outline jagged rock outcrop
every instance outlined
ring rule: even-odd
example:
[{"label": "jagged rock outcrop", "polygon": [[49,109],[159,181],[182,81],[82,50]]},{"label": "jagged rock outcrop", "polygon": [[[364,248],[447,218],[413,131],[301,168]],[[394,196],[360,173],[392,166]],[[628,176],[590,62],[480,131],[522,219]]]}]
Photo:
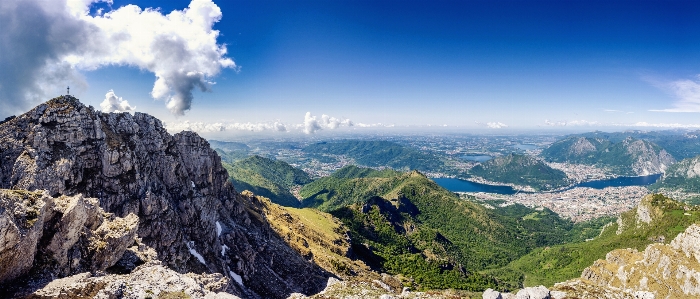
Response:
[{"label": "jagged rock outcrop", "polygon": [[50,197],[47,193],[7,190],[0,190],[0,265],[0,284],[8,282],[32,271],[40,275],[65,276],[87,271],[103,271],[117,263],[128,247],[133,244],[139,222],[135,214],[130,214],[123,218],[116,217],[103,211],[95,198],[84,198],[81,194],[71,197],[63,196],[56,198]]},{"label": "jagged rock outcrop", "polygon": [[[87,198],[96,198],[105,211],[123,218],[131,214],[137,215],[139,223],[137,233],[144,243],[154,248],[163,264],[177,272],[222,273],[238,283],[230,285],[229,291],[243,297],[282,298],[293,292],[314,293],[321,290],[330,274],[305,259],[287,245],[268,225],[255,198],[238,194],[230,183],[218,156],[209,146],[208,142],[193,132],[183,132],[173,135],[168,134],[158,119],[144,113],[101,113],[83,105],[72,96],[61,96],[38,106],[26,113],[0,124],[0,188],[19,190],[45,190],[53,197],[82,195]],[[58,243],[45,247],[49,251],[62,253],[66,249]],[[72,239],[71,227],[60,227],[61,232]],[[116,257],[104,257],[108,263]]]},{"label": "jagged rock outcrop", "polygon": [[183,274],[178,273],[161,265],[154,265],[145,267],[141,267],[128,275],[116,275],[94,276],[88,272],[52,281],[44,287],[24,297],[28,299],[83,298],[114,298],[137,299],[150,297],[154,298],[169,295],[173,298],[188,298],[179,296],[187,295],[191,298],[218,299],[235,299],[239,297],[223,292],[227,286],[228,280],[221,274],[208,274],[200,275],[191,273]]},{"label": "jagged rock outcrop", "polygon": [[580,137],[576,139],[576,140],[572,145],[569,150],[569,154],[577,156],[596,151],[596,147],[587,139],[583,137]]},{"label": "jagged rock outcrop", "polygon": [[700,156],[696,156],[696,157],[685,159],[669,167],[660,179],[654,184],[650,188],[662,193],[667,194],[679,199],[685,200],[696,201],[700,199]]},{"label": "jagged rock outcrop", "polygon": [[78,298],[126,298],[130,299],[151,298],[194,298],[217,299],[235,299],[239,297],[223,292],[230,287],[231,280],[219,273],[208,274],[178,273],[164,266],[157,258],[157,254],[153,248],[147,246],[138,239],[132,240],[134,245],[128,248],[118,263],[114,267],[123,267],[130,263],[138,263],[137,267],[131,267],[128,274],[107,274],[103,271],[93,272],[84,272],[64,278],[52,280],[47,284],[40,280],[31,280],[27,283],[37,287],[22,288],[15,295],[20,298],[33,299],[63,298],[67,299]]},{"label": "jagged rock outcrop", "polygon": [[648,246],[642,253],[632,249],[621,249],[612,251],[606,255],[606,259],[597,261],[591,266],[585,269],[580,278],[557,284],[551,289],[566,293],[567,298],[700,298],[700,225],[693,224],[675,238],[668,244],[655,243]]},{"label": "jagged rock outcrop", "polygon": [[646,175],[665,172],[669,166],[677,161],[664,149],[661,149],[653,143],[643,140],[639,140],[628,137],[622,143],[628,154],[634,159],[631,167],[635,174],[640,175]]},{"label": "jagged rock outcrop", "polygon": [[[482,298],[485,299],[548,299],[553,298],[558,299],[564,297],[558,297],[552,296],[547,288],[543,286],[538,286],[536,287],[529,287],[518,290],[518,292],[514,294],[512,293],[502,293],[489,288],[482,293]],[[562,294],[556,293],[557,296]]]}]

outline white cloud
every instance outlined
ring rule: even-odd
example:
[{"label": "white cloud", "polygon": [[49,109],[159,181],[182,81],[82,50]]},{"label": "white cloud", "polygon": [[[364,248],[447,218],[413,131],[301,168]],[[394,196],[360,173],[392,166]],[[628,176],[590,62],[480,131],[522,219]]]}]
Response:
[{"label": "white cloud", "polygon": [[663,89],[670,91],[677,99],[672,108],[656,110],[651,110],[649,111],[664,112],[700,112],[700,74],[693,80],[689,79],[683,80],[679,80],[664,84],[658,85]]},{"label": "white cloud", "polygon": [[0,112],[12,113],[44,100],[59,86],[72,85],[85,85],[78,70],[92,70],[111,65],[136,67],[154,73],[156,78],[151,94],[154,98],[163,100],[173,114],[182,115],[190,109],[195,88],[207,92],[214,83],[210,80],[223,68],[235,67],[235,63],[226,56],[226,47],[215,42],[220,32],[211,28],[222,16],[219,7],[210,0],[192,0],[187,8],[163,14],[160,10],[129,5],[89,16],[90,5],[100,0],[1,0],[0,5],[0,54],[0,103]]},{"label": "white cloud", "polygon": [[182,122],[174,122],[166,123],[165,126],[167,130],[173,133],[184,131],[193,131],[199,133],[203,133],[239,131],[260,132],[266,131],[277,132],[287,132],[287,127],[285,124],[278,121],[270,122],[261,122],[257,123],[247,122],[243,123],[235,122],[220,122],[212,123],[196,122],[184,121]]},{"label": "white cloud", "polygon": [[100,105],[102,112],[108,113],[113,112],[134,112],[136,108],[129,105],[128,101],[124,100],[120,97],[117,97],[113,90],[109,90],[105,96],[105,98]]},{"label": "white cloud", "polygon": [[304,133],[308,134],[312,134],[322,129],[316,117],[312,116],[310,112],[307,112],[305,115],[303,125],[303,129]]},{"label": "white cloud", "polygon": [[568,121],[554,121],[546,120],[545,119],[544,124],[548,126],[597,126],[601,125],[599,122],[595,121],[580,120]]},{"label": "white cloud", "polygon": [[380,127],[387,128],[392,128],[396,126],[393,124],[374,123],[370,124],[362,123],[358,123],[357,126],[357,127],[364,128],[376,128]]},{"label": "white cloud", "polygon": [[500,122],[487,122],[486,125],[489,128],[496,129],[505,128],[509,126],[505,124]]},{"label": "white cloud", "polygon": [[307,112],[305,115],[303,124],[296,127],[302,128],[305,134],[313,134],[320,130],[327,129],[336,129],[341,126],[345,126],[350,127],[355,125],[350,119],[340,119],[323,114],[320,118],[315,117],[317,116],[312,116],[310,112]]},{"label": "white cloud", "polygon": [[[475,121],[475,124],[479,126],[484,126],[488,128],[495,129],[505,128],[509,126],[501,122],[490,122],[484,123],[477,121]],[[426,126],[431,126],[430,124]]]}]

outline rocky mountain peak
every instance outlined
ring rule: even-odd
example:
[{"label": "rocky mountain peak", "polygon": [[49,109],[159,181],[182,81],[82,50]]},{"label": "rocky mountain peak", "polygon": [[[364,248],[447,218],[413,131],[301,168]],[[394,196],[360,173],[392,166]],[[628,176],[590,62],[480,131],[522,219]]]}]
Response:
[{"label": "rocky mountain peak", "polygon": [[238,283],[231,284],[230,292],[246,297],[284,297],[293,292],[312,293],[322,289],[329,274],[303,258],[270,229],[255,198],[238,194],[232,186],[217,154],[210,147],[208,142],[191,131],[170,135],[158,119],[143,113],[102,113],[84,105],[73,96],[61,96],[42,104],[22,115],[0,124],[0,188],[18,190],[46,190],[49,196],[82,196],[94,199],[103,210],[118,217],[126,217],[131,214],[138,216],[138,235],[145,244],[155,249],[160,260],[168,267],[178,272],[222,273]]},{"label": "rocky mountain peak", "polygon": [[596,148],[587,138],[583,137],[579,137],[571,147],[570,150],[571,154],[576,155],[581,155],[590,152],[596,151]]}]

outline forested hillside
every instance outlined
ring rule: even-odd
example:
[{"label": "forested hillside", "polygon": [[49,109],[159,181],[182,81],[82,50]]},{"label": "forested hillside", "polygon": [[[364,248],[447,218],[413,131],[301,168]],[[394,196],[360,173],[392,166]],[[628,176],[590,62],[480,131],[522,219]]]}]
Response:
[{"label": "forested hillside", "polygon": [[224,162],[224,166],[229,173],[235,188],[240,191],[249,190],[255,194],[269,198],[275,203],[285,206],[295,207],[299,205],[299,202],[290,191],[294,186],[299,186],[311,182],[310,177],[304,171],[297,169],[282,161],[274,160],[257,156],[250,157],[230,164]]},{"label": "forested hillside", "polygon": [[553,168],[531,156],[515,154],[509,154],[509,155],[498,157],[477,165],[470,170],[470,174],[480,177],[493,182],[508,183],[523,186],[529,186],[536,190],[551,190],[567,186],[569,182],[565,173],[559,170]]}]

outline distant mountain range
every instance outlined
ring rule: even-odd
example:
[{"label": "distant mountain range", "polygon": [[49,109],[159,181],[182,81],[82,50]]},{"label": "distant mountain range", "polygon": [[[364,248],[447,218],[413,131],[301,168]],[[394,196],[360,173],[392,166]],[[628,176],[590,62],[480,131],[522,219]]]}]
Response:
[{"label": "distant mountain range", "polygon": [[342,155],[355,160],[358,165],[369,167],[388,167],[399,170],[408,171],[412,170],[429,171],[438,171],[445,168],[444,163],[437,155],[389,141],[344,140],[335,142],[323,142],[309,145],[302,150],[307,153],[318,156],[331,155]]},{"label": "distant mountain range", "polygon": [[493,182],[509,183],[522,186],[529,186],[536,190],[551,190],[567,186],[569,182],[565,173],[559,170],[553,169],[543,162],[534,157],[528,155],[512,154],[494,158],[475,166],[468,172],[472,175],[480,177]]},{"label": "distant mountain range", "polygon": [[628,138],[640,139],[652,142],[663,148],[677,160],[695,157],[700,154],[700,141],[697,140],[700,136],[700,130],[692,131],[664,130],[666,131],[644,131],[632,130],[634,131],[616,132],[606,132],[596,131],[572,135],[568,137],[583,137],[597,139],[604,139],[614,143],[620,142]]},{"label": "distant mountain range", "polygon": [[542,151],[541,156],[550,162],[585,164],[599,167],[615,175],[628,175],[632,176],[662,173],[677,160],[664,149],[650,141],[628,137],[618,142],[614,142],[604,138],[599,138],[576,136],[572,136],[554,143]]}]

